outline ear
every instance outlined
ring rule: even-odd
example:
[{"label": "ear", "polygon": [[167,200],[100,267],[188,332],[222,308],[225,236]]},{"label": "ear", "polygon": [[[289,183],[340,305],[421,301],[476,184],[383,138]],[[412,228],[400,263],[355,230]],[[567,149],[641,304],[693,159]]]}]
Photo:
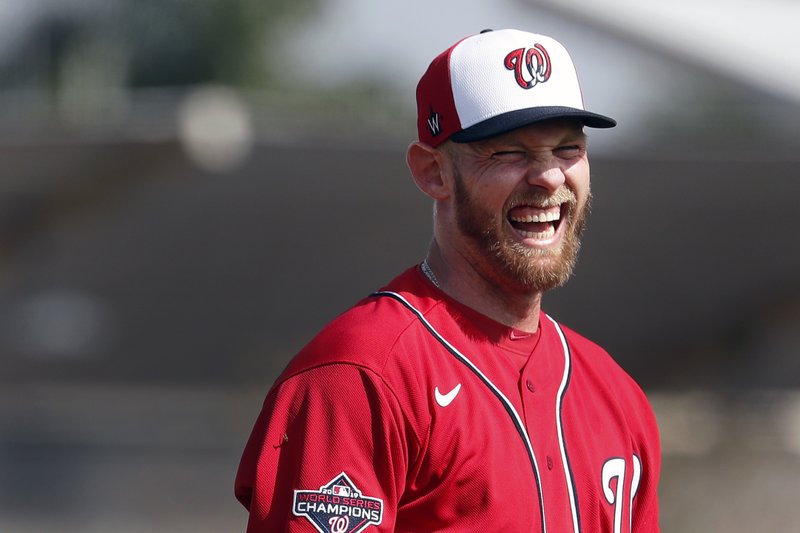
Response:
[{"label": "ear", "polygon": [[406,161],[417,187],[423,192],[435,200],[443,200],[450,196],[450,191],[445,178],[448,162],[445,155],[439,150],[421,142],[414,142],[409,146],[406,156]]}]

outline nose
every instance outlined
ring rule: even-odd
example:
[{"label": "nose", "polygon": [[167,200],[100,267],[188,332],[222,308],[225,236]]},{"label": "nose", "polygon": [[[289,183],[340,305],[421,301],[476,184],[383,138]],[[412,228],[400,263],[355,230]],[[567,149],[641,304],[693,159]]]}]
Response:
[{"label": "nose", "polygon": [[547,193],[553,193],[565,183],[566,179],[563,169],[554,162],[546,165],[536,165],[528,171],[527,180],[530,185],[544,189]]}]

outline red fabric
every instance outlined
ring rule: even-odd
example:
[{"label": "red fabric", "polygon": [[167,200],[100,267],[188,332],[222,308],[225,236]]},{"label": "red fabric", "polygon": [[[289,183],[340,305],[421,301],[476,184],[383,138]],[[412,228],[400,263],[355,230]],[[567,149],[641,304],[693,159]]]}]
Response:
[{"label": "red fabric", "polygon": [[[542,500],[524,442],[503,405],[475,373],[446,350],[408,309],[392,298],[369,297],[333,321],[293,359],[268,394],[243,455],[235,485],[236,496],[250,511],[248,532],[319,531],[306,516],[294,516],[295,490],[316,491],[344,472],[363,496],[382,500],[381,524],[371,524],[363,531],[408,532],[437,531],[543,531],[540,510],[543,506],[547,531],[559,533],[574,531],[569,486],[574,486],[581,532],[613,532],[616,519],[622,532],[648,532],[658,532],[657,486],[660,466],[660,450],[655,419],[643,392],[600,347],[564,327],[571,356],[571,370],[559,413],[556,409],[565,366],[564,350],[555,324],[544,315],[537,335],[522,335],[449,299],[413,267],[391,282],[387,288],[408,299],[443,337],[468,358],[503,392],[523,420],[537,460]],[[446,408],[437,404],[434,391],[449,392],[460,384],[461,388]],[[630,512],[635,456],[641,461],[641,475]],[[559,419],[570,469],[566,474],[559,438]]]},{"label": "red fabric", "polygon": [[[418,115],[417,119],[418,135],[419,141],[435,147],[445,141],[454,133],[462,129],[461,121],[456,106],[451,85],[450,70],[450,56],[452,51],[460,42],[460,41],[434,59],[417,85],[416,94]],[[430,121],[436,124],[439,130],[432,130]]]}]

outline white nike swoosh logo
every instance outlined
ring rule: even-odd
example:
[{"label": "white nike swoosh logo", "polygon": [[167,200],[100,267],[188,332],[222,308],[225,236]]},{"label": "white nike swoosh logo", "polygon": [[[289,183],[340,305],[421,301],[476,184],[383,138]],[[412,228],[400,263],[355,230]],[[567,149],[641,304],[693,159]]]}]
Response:
[{"label": "white nike swoosh logo", "polygon": [[459,382],[449,393],[443,394],[439,391],[438,386],[435,389],[435,399],[438,405],[442,407],[447,407],[455,398],[458,394],[462,385]]}]

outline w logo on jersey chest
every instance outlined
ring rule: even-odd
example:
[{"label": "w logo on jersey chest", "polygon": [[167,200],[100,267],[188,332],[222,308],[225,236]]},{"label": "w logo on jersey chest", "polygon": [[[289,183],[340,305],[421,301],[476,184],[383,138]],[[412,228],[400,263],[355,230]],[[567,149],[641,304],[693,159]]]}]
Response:
[{"label": "w logo on jersey chest", "polygon": [[632,455],[632,472],[627,472],[626,460],[620,457],[608,459],[603,465],[601,473],[601,483],[603,494],[607,503],[613,507],[614,515],[614,533],[621,533],[623,524],[623,508],[628,508],[627,523],[628,527],[627,531],[632,531],[632,519],[633,501],[638,489],[641,478],[641,461],[638,456]]}]

